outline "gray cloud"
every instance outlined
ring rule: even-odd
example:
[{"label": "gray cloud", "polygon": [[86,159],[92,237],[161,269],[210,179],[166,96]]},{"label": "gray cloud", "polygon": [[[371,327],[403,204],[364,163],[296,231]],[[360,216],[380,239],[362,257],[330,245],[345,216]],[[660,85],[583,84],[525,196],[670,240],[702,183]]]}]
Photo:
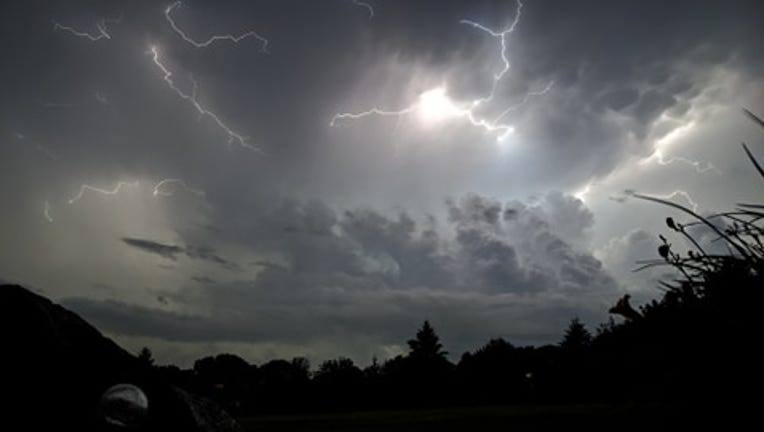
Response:
[{"label": "gray cloud", "polygon": [[135,238],[124,237],[120,240],[128,245],[137,248],[146,252],[153,253],[165,258],[173,260],[177,260],[177,255],[185,252],[184,248],[177,246],[164,244],[150,240]]},{"label": "gray cloud", "polygon": [[201,284],[214,284],[215,282],[214,280],[208,277],[204,276],[192,276],[191,279]]},{"label": "gray cloud", "polygon": [[[190,312],[191,316],[111,301],[104,302],[70,299],[68,304],[110,332],[135,336],[148,336],[183,341],[282,342],[309,346],[317,341],[355,340],[367,348],[402,343],[419,321],[429,318],[438,322],[458,352],[480,344],[487,336],[504,335],[525,343],[556,341],[565,322],[576,314],[592,322],[603,319],[607,304],[618,296],[618,287],[594,257],[565,240],[561,233],[577,238],[588,227],[590,215],[581,204],[555,192],[538,199],[532,206],[515,201],[507,204],[474,195],[448,203],[450,217],[445,225],[430,217],[419,223],[405,213],[391,217],[368,209],[337,213],[314,201],[305,204],[291,200],[275,207],[284,217],[269,216],[251,221],[258,233],[250,247],[279,256],[287,264],[262,267],[251,281],[216,282],[195,277],[200,283],[165,295],[174,306]],[[133,314],[153,317],[135,324],[124,316]],[[275,228],[286,223],[297,228],[286,233]],[[346,353],[366,360],[364,352]],[[579,212],[572,212],[560,203],[568,203]]]},{"label": "gray cloud", "polygon": [[178,255],[182,254],[190,258],[208,261],[217,264],[226,269],[231,270],[237,270],[238,266],[234,263],[227,260],[219,256],[214,248],[205,245],[199,246],[190,245],[185,247],[174,245],[169,245],[151,240],[137,238],[123,237],[121,240],[128,245],[147,252],[156,254],[162,257],[176,261]]},{"label": "gray cloud", "polygon": [[76,297],[64,299],[61,303],[66,307],[76,311],[108,331],[126,335],[150,335],[169,340],[214,340],[221,336],[219,323],[213,323],[202,316],[175,313],[141,306],[129,305],[121,302],[108,300],[102,301]]}]

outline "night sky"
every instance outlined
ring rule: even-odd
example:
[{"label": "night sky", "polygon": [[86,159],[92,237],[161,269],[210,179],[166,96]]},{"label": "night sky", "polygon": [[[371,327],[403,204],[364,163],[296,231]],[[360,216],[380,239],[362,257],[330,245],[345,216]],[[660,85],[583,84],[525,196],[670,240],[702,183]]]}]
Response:
[{"label": "night sky", "polygon": [[[0,4],[0,204],[0,280],[23,284],[74,310],[131,351],[147,345],[159,361],[187,366],[201,356],[231,351],[253,362],[303,355],[315,362],[343,355],[363,364],[399,354],[425,318],[431,321],[453,358],[499,335],[517,345],[558,342],[568,321],[577,316],[592,327],[607,319],[607,307],[626,292],[639,303],[661,295],[656,285],[664,269],[633,273],[637,260],[657,258],[658,234],[667,232],[664,220],[677,212],[629,196],[629,190],[664,197],[703,213],[727,209],[739,202],[762,202],[762,188],[739,143],[745,142],[764,159],[764,137],[740,108],[764,115],[764,4],[760,1],[451,1],[397,0],[109,1],[16,1]],[[696,233],[713,248],[711,235]]]}]

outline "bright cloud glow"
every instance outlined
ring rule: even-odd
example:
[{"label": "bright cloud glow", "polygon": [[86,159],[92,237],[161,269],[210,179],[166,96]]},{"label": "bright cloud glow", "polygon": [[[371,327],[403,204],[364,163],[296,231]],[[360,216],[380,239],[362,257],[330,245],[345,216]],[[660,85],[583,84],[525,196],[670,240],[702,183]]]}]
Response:
[{"label": "bright cloud glow", "polygon": [[440,123],[446,120],[459,116],[463,112],[458,109],[447,95],[445,88],[440,87],[423,92],[419,97],[419,102],[417,111],[421,122],[426,125],[431,125],[436,123]]}]

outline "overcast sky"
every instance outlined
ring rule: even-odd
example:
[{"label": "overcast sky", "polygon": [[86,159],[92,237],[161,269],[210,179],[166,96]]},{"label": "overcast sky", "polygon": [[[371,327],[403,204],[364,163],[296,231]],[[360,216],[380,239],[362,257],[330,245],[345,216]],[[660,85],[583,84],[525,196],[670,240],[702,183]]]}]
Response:
[{"label": "overcast sky", "polygon": [[606,308],[627,291],[639,302],[657,297],[662,270],[632,273],[636,260],[656,258],[657,237],[672,210],[628,197],[626,189],[666,197],[704,213],[729,208],[737,202],[762,202],[762,189],[739,144],[745,142],[764,159],[764,133],[742,115],[742,106],[764,115],[764,7],[761,1],[580,1],[302,0],[213,1],[191,0],[178,3],[155,1],[3,1],[0,10],[1,99],[0,122],[0,279],[28,286],[73,309],[130,350],[149,345],[159,361],[189,366],[196,357],[228,351],[255,362],[304,354],[315,362],[343,355],[363,364],[405,352],[405,341],[429,318],[454,358],[499,335],[518,345],[558,342],[567,323],[576,316],[593,326],[607,319]]}]

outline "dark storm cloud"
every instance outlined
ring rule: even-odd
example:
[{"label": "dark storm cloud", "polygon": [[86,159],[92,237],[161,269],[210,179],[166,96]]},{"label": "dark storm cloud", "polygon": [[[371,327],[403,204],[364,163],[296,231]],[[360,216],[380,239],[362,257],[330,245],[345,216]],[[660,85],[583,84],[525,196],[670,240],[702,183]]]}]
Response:
[{"label": "dark storm cloud", "polygon": [[153,253],[165,258],[173,260],[177,260],[177,255],[183,253],[184,249],[181,247],[173,245],[168,245],[150,240],[135,238],[123,237],[121,240],[128,245],[137,248],[146,252]]},{"label": "dark storm cloud", "polygon": [[[630,133],[640,141],[648,135],[653,124],[664,112],[676,117],[689,107],[688,103],[708,84],[704,75],[722,64],[753,77],[762,75],[764,57],[756,42],[764,36],[763,27],[753,24],[753,17],[764,18],[761,2],[626,2],[560,2],[543,0],[526,4],[520,30],[512,43],[514,77],[545,77],[555,81],[556,91],[549,102],[530,105],[535,116],[524,129],[541,149],[538,165],[545,176],[559,169],[563,176],[607,175],[625,154],[648,155],[652,142],[631,142]],[[621,116],[623,120],[614,124],[613,115]]]},{"label": "dark storm cloud", "polygon": [[214,284],[215,282],[213,279],[205,276],[192,276],[191,279],[201,284]]},{"label": "dark storm cloud", "polygon": [[229,270],[234,270],[238,269],[237,264],[225,259],[218,255],[215,249],[209,246],[203,245],[193,246],[195,245],[190,245],[185,248],[185,253],[189,258],[205,260],[219,265]]},{"label": "dark storm cloud", "polygon": [[[352,4],[284,1],[274,2],[186,3],[176,11],[178,22],[201,39],[212,34],[255,29],[270,40],[271,55],[261,55],[257,42],[245,40],[238,44],[222,43],[203,49],[194,48],[173,32],[163,15],[163,2],[103,2],[96,6],[74,3],[4,2],[3,39],[15,42],[3,46],[3,58],[34,58],[33,62],[9,62],[3,71],[9,92],[0,104],[3,130],[26,133],[49,145],[62,162],[47,172],[71,190],[90,177],[114,183],[115,172],[147,174],[161,178],[171,173],[212,193],[211,199],[224,215],[248,209],[242,191],[268,189],[275,179],[289,190],[300,190],[306,183],[331,194],[336,186],[326,178],[334,171],[344,174],[340,182],[366,188],[382,182],[381,177],[352,174],[346,166],[335,167],[344,157],[333,141],[355,140],[349,132],[327,137],[327,122],[337,110],[365,109],[386,100],[390,107],[404,106],[405,74],[393,84],[364,80],[391,58],[409,75],[432,73],[432,86],[442,77],[452,78],[448,88],[471,97],[486,95],[492,74],[501,67],[497,39],[458,23],[461,18],[475,19],[493,28],[504,28],[514,15],[515,2],[384,2],[371,22],[358,14]],[[762,39],[760,2],[636,2],[625,6],[607,2],[527,1],[519,26],[508,43],[512,69],[497,95],[511,102],[541,84],[555,81],[554,91],[517,112],[518,128],[535,151],[521,162],[534,170],[514,176],[517,184],[556,187],[609,173],[625,153],[646,154],[648,147],[629,144],[628,135],[645,136],[652,122],[664,111],[681,109],[698,90],[697,74],[713,66],[730,62],[751,73],[761,72],[761,55],[754,42]],[[225,147],[227,136],[206,117],[197,123],[194,109],[170,90],[146,50],[156,43],[179,86],[190,93],[193,76],[205,101],[226,123],[267,151],[267,159]],[[123,15],[123,19],[109,28],[113,38],[92,42],[52,29],[51,18],[93,33],[100,18]],[[347,165],[390,167],[390,153],[380,160],[348,160]],[[74,105],[51,112],[33,101],[56,99]],[[365,136],[370,145],[383,146],[388,137]],[[615,125],[607,115],[614,110],[628,119]],[[96,95],[108,96],[109,105],[98,102]],[[50,188],[55,179],[35,180]],[[425,166],[429,176],[444,171]],[[208,170],[213,165],[227,166],[227,170]]]},{"label": "dark storm cloud", "polygon": [[[391,217],[368,209],[347,211],[340,215],[316,201],[305,203],[289,201],[273,207],[273,212],[251,221],[258,234],[252,237],[252,249],[282,258],[286,266],[266,266],[250,281],[215,283],[207,281],[165,296],[175,304],[193,309],[201,304],[208,313],[197,321],[171,313],[111,302],[76,300],[71,306],[111,332],[184,340],[304,343],[319,340],[362,339],[382,344],[401,343],[418,321],[430,317],[454,334],[453,345],[465,350],[489,334],[510,335],[522,341],[551,342],[564,322],[575,314],[591,320],[601,319],[605,305],[618,295],[616,285],[594,257],[565,240],[565,235],[575,240],[590,224],[591,214],[575,200],[553,192],[530,204],[515,202],[505,204],[475,195],[448,203],[450,220],[438,230],[439,221],[431,219],[419,223],[406,214]],[[151,324],[127,329],[122,317],[137,309],[140,316],[152,315]],[[277,229],[286,223],[296,229],[286,233]],[[196,332],[197,326],[202,326],[207,330]]]},{"label": "dark storm cloud", "polygon": [[[553,341],[572,315],[596,322],[620,289],[590,250],[595,217],[580,201],[564,193],[613,172],[630,155],[650,155],[656,136],[655,122],[663,116],[695,118],[699,96],[717,74],[724,89],[729,73],[754,84],[762,77],[762,1],[698,2],[526,1],[518,27],[507,43],[511,68],[485,112],[487,119],[553,81],[552,90],[509,113],[516,132],[505,149],[498,151],[494,136],[462,123],[427,129],[413,118],[369,118],[331,128],[328,123],[336,112],[407,107],[424,91],[446,84],[450,96],[463,102],[486,96],[501,65],[498,39],[458,22],[469,18],[494,29],[505,28],[514,18],[515,1],[377,1],[373,20],[349,1],[185,1],[174,15],[180,26],[200,40],[215,34],[256,31],[269,39],[269,55],[253,39],[196,49],[174,33],[162,14],[170,1],[94,2],[5,1],[0,4],[0,79],[5,84],[0,104],[0,183],[0,202],[11,204],[0,216],[0,243],[10,246],[0,256],[0,272],[15,280],[38,276],[40,260],[56,269],[83,250],[114,266],[94,269],[89,261],[74,269],[51,271],[49,293],[68,280],[68,304],[111,332],[179,340],[289,341],[307,344],[319,338],[367,338],[377,343],[401,343],[424,318],[433,318],[454,340],[454,350],[473,347],[495,333],[523,342]],[[184,271],[180,258],[212,263],[226,271],[205,276],[196,268],[147,304],[177,307],[178,313],[140,305],[134,277],[152,281],[154,268],[125,271],[121,244],[112,240],[126,231],[125,245],[166,259],[175,273]],[[624,282],[633,261],[654,253],[655,237],[628,225],[605,248],[603,258]],[[148,49],[155,45],[179,90],[194,95],[228,127],[265,151],[263,155],[228,143],[226,131],[167,86]],[[146,189],[106,196],[94,194],[70,206],[67,202],[84,183],[108,189],[125,180],[140,180]],[[207,194],[151,197],[151,186],[165,178],[178,178]],[[77,291],[79,279],[108,281],[121,301],[98,302]],[[53,21],[95,34],[100,19],[123,16],[109,27],[110,38],[93,42],[53,28]],[[178,245],[152,240],[160,231],[178,239]],[[55,222],[43,218],[44,202]]]},{"label": "dark storm cloud", "polygon": [[[434,322],[447,340],[449,349],[456,355],[468,349],[473,349],[491,335],[501,335],[521,344],[553,342],[559,339],[564,326],[571,316],[580,316],[591,323],[603,318],[597,312],[551,297],[544,303],[526,302],[519,299],[420,290],[416,292],[396,291],[379,291],[360,296],[347,293],[340,298],[339,294],[315,293],[304,302],[275,301],[254,293],[251,287],[234,284],[214,287],[219,293],[214,299],[220,308],[210,316],[175,313],[160,309],[126,304],[114,301],[99,301],[82,298],[64,299],[62,304],[80,314],[104,331],[121,335],[158,337],[170,341],[203,342],[276,342],[288,344],[301,344],[307,348],[311,343],[330,341],[339,345],[360,340],[372,346],[403,343],[426,317]],[[360,353],[344,351],[343,355],[356,356]],[[223,307],[231,308],[227,314],[223,313]]]},{"label": "dark storm cloud", "polygon": [[116,301],[97,301],[85,298],[70,298],[62,300],[62,305],[75,311],[104,329],[115,333],[127,335],[150,335],[170,340],[214,340],[221,337],[220,328],[222,324],[212,322],[202,316],[180,314],[138,306],[132,306]]},{"label": "dark storm cloud", "polygon": [[123,237],[121,240],[126,244],[149,253],[153,253],[165,258],[175,261],[178,255],[182,254],[190,258],[208,261],[219,265],[229,270],[235,270],[239,267],[234,263],[229,261],[219,256],[214,248],[205,245],[199,246],[190,245],[185,247],[165,244],[151,240],[137,238]]}]

